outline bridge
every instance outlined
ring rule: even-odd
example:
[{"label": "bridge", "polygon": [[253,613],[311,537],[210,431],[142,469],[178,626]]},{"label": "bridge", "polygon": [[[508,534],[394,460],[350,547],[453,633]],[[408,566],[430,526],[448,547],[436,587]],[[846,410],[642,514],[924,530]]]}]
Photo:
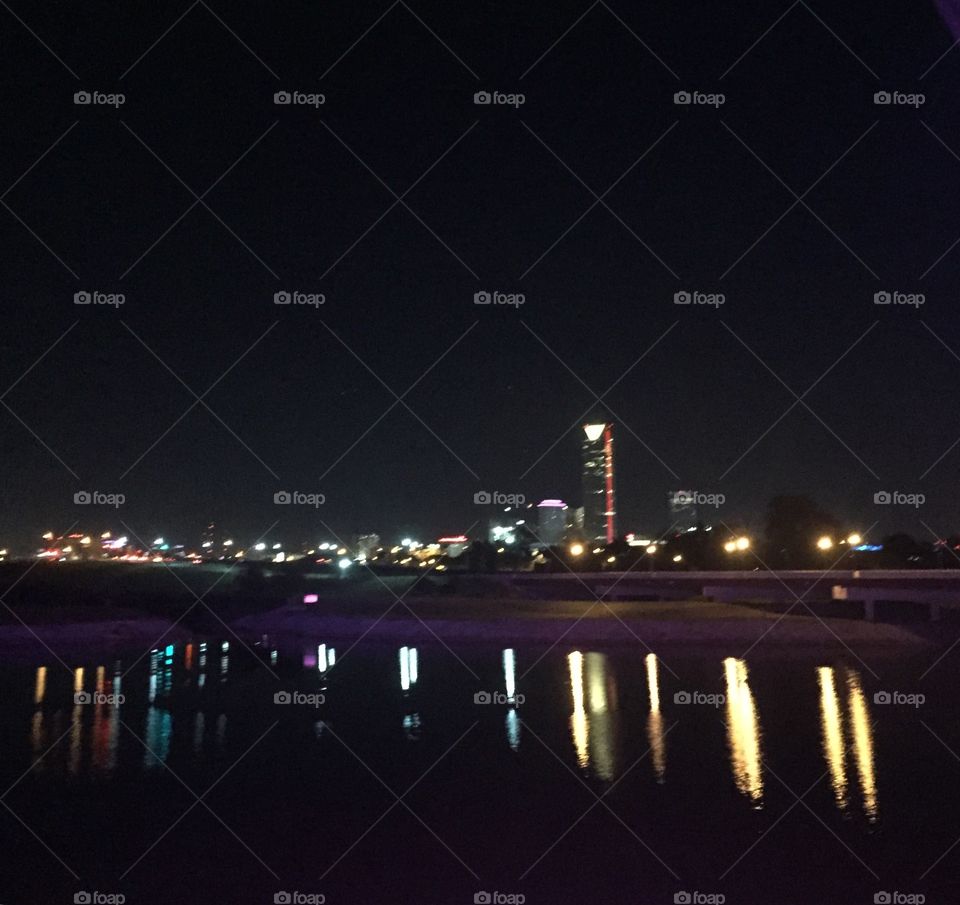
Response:
[{"label": "bridge", "polygon": [[800,600],[809,604],[834,602],[844,610],[849,606],[849,617],[860,616],[874,622],[881,605],[912,604],[925,609],[931,621],[939,620],[944,609],[960,609],[960,570],[785,570],[781,571],[707,571],[697,572],[655,571],[534,573],[530,572],[499,573],[496,580],[529,596],[550,599],[573,599],[595,597],[604,600],[681,600],[696,597],[729,602],[741,601],[792,604]]}]

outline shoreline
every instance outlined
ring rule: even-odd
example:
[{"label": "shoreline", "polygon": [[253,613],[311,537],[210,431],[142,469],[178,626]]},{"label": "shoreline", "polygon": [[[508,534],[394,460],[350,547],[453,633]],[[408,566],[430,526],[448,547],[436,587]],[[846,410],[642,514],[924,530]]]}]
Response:
[{"label": "shoreline", "polygon": [[807,615],[785,615],[744,605],[724,604],[720,607],[696,601],[653,603],[642,606],[592,610],[567,603],[548,614],[529,610],[529,601],[457,600],[457,611],[451,611],[448,599],[439,607],[432,600],[410,599],[411,612],[398,608],[384,616],[391,604],[384,601],[357,606],[355,602],[308,608],[301,604],[289,604],[225,621],[228,628],[218,627],[202,631],[155,616],[133,613],[75,622],[67,612],[50,622],[0,625],[0,658],[9,662],[48,660],[52,653],[61,658],[113,655],[163,644],[236,635],[251,645],[266,636],[282,646],[310,640],[379,644],[505,645],[635,647],[644,652],[654,648],[703,650],[732,645],[786,653],[842,650],[850,644],[906,654],[941,644],[921,622],[910,626],[830,616],[822,619]]},{"label": "shoreline", "polygon": [[493,617],[486,619],[416,618],[409,615],[383,618],[336,615],[284,607],[268,613],[245,617],[233,623],[232,628],[240,634],[266,635],[280,639],[313,639],[319,636],[339,640],[355,640],[362,637],[364,642],[433,643],[578,644],[593,644],[605,646],[637,646],[647,651],[647,645],[705,647],[716,645],[758,643],[784,648],[840,647],[852,643],[903,648],[935,647],[935,642],[902,626],[833,618],[820,621],[812,617],[790,617],[714,618],[591,618]]}]

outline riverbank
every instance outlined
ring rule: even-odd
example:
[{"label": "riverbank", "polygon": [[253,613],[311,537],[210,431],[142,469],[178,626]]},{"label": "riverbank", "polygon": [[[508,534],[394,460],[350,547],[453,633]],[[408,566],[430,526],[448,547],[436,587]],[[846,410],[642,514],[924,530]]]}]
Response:
[{"label": "riverbank", "polygon": [[732,644],[748,646],[761,642],[768,647],[828,647],[858,644],[920,648],[935,643],[923,634],[922,627],[871,623],[855,619],[788,614],[760,605],[717,603],[702,601],[620,602],[608,606],[581,601],[538,602],[463,598],[408,600],[389,609],[380,600],[378,608],[355,602],[348,608],[332,607],[328,602],[315,607],[293,604],[234,620],[231,627],[241,635],[289,638],[388,641],[408,644],[438,642],[450,644],[468,642],[623,645],[655,646],[664,645],[698,646]]},{"label": "riverbank", "polygon": [[[278,603],[276,596],[255,593],[237,584],[205,598],[202,604],[164,569],[148,577],[166,580],[166,586],[118,591],[116,584],[98,601],[93,588],[80,581],[83,592],[77,602],[67,593],[38,595],[0,613],[0,658],[43,662],[53,655],[70,660],[88,655],[107,656],[189,639],[235,635],[249,643],[267,636],[278,641],[327,640],[412,644],[500,644],[632,646],[644,651],[666,647],[704,647],[730,646],[778,651],[883,648],[893,653],[938,646],[957,633],[926,622],[867,623],[845,601],[814,605],[815,616],[801,605],[696,600],[642,601],[548,600],[496,593],[485,585],[473,588],[474,593],[432,593],[403,596],[411,587],[410,580],[326,584],[316,604]],[[211,587],[197,582],[199,592]],[[194,580],[200,575],[184,570]]]}]

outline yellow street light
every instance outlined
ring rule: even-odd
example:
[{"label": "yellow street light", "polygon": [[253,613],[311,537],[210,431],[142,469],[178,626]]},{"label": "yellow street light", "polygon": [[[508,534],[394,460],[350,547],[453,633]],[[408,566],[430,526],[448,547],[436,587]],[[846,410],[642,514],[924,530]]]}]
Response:
[{"label": "yellow street light", "polygon": [[750,542],[749,538],[745,537],[739,537],[735,542],[736,549],[740,551],[744,551],[750,548]]},{"label": "yellow street light", "polygon": [[827,551],[833,547],[833,540],[828,536],[821,536],[817,541],[817,547],[821,550]]},{"label": "yellow street light", "polygon": [[852,546],[859,546],[862,542],[862,536],[858,533],[854,532],[849,535],[846,540],[848,544]]},{"label": "yellow street light", "polygon": [[572,543],[569,548],[569,552],[571,556],[577,557],[583,554],[584,550],[583,544],[579,543]]},{"label": "yellow street light", "polygon": [[653,544],[646,547],[646,553],[653,556],[657,551],[657,546]]},{"label": "yellow street light", "polygon": [[724,548],[725,552],[730,553],[735,552],[737,548],[737,544],[734,540],[730,540],[724,544]]}]

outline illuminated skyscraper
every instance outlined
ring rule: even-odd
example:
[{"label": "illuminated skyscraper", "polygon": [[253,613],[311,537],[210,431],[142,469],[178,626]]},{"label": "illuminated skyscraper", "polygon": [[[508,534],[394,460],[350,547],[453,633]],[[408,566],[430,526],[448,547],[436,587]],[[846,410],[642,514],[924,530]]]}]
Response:
[{"label": "illuminated skyscraper", "polygon": [[567,506],[563,501],[555,499],[547,499],[542,501],[537,505],[538,523],[537,538],[541,543],[549,545],[557,545],[562,543],[565,535],[567,524]]},{"label": "illuminated skyscraper", "polygon": [[584,436],[582,443],[582,478],[584,521],[584,533],[588,539],[612,543],[616,536],[616,513],[615,509],[612,423],[599,421],[583,424]]},{"label": "illuminated skyscraper", "polygon": [[667,492],[670,525],[673,531],[683,532],[696,527],[698,520],[698,515],[695,492],[691,490],[677,490]]}]

